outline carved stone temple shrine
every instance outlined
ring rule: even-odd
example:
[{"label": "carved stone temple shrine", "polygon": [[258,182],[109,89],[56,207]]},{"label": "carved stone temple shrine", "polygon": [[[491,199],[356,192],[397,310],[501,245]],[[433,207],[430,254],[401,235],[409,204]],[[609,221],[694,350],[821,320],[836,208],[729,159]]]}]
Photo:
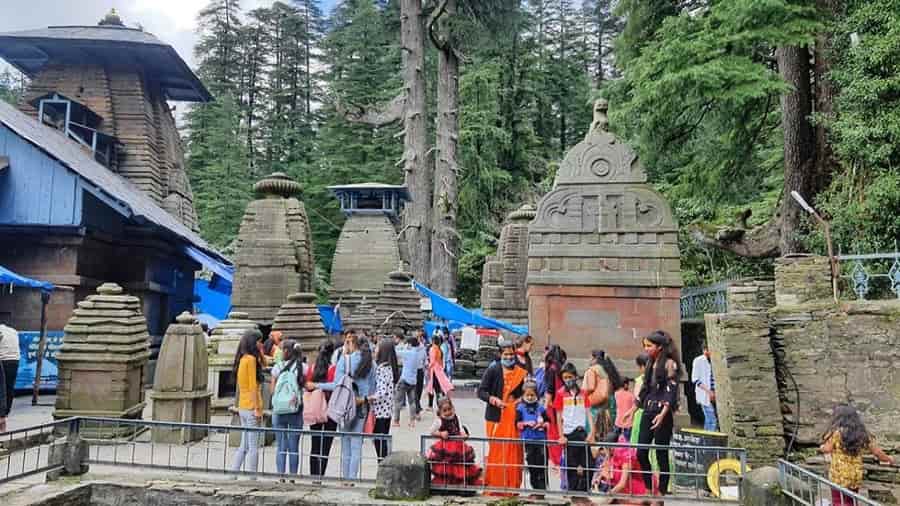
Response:
[{"label": "carved stone temple shrine", "polygon": [[647,177],[634,151],[608,131],[607,103],[600,99],[595,106],[595,119],[586,138],[567,153],[556,176],[553,189],[539,201],[536,217],[529,226],[528,271],[529,329],[541,345],[552,343],[562,345],[571,356],[587,356],[591,349],[604,349],[616,358],[631,360],[641,337],[656,329],[664,329],[680,340],[679,297],[682,284],[677,239],[678,228],[671,210],[664,198],[647,183]]},{"label": "carved stone temple shrine", "polygon": [[526,204],[509,214],[506,224],[502,228],[496,254],[487,258],[483,268],[481,300],[485,315],[518,325],[528,325],[527,274],[528,250],[528,224],[536,215],[535,207]]},{"label": "carved stone temple shrine", "polygon": [[232,311],[247,313],[250,319],[262,327],[271,325],[279,309],[289,295],[299,292],[313,292],[313,279],[314,265],[310,227],[304,204],[297,199],[302,187],[283,173],[273,173],[254,184],[257,199],[250,202],[245,211],[238,235],[232,298]]},{"label": "carved stone temple shrine", "polygon": [[[340,304],[342,317],[353,319],[355,309],[365,300],[372,304],[379,298],[383,284],[400,263],[401,256],[398,241],[398,216],[404,201],[408,200],[409,195],[405,186],[389,185],[378,183],[364,183],[328,187],[339,200],[343,211],[347,217],[337,243],[332,265],[331,278],[332,288],[328,296],[332,304]],[[370,315],[366,313],[356,320],[366,325]]]}]

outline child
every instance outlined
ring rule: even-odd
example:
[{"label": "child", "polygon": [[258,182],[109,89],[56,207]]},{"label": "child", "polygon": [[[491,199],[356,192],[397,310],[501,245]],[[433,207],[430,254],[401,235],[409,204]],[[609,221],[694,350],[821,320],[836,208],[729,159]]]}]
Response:
[{"label": "child", "polygon": [[617,407],[617,414],[615,422],[615,433],[619,435],[623,435],[626,441],[630,441],[633,423],[633,417],[636,410],[636,402],[634,394],[629,389],[632,380],[629,378],[625,378],[622,387],[615,392],[615,400]]},{"label": "child", "polygon": [[586,443],[587,432],[586,424],[590,417],[590,406],[578,383],[577,368],[570,362],[566,362],[561,371],[561,377],[564,385],[557,393],[554,406],[557,416],[557,421],[560,431],[559,444],[565,446],[566,472],[567,490],[588,492],[591,481],[591,465]]},{"label": "child", "polygon": [[431,467],[433,484],[470,487],[469,486],[481,486],[481,470],[475,463],[475,456],[473,448],[464,442],[468,435],[468,430],[460,425],[459,419],[456,415],[452,401],[446,397],[437,400],[437,414],[431,427],[430,433],[433,437],[440,438],[429,450],[427,457]]},{"label": "child", "polygon": [[635,362],[638,368],[638,374],[636,378],[633,391],[637,408],[632,417],[632,425],[633,429],[631,433],[630,442],[635,445],[638,441],[640,423],[643,411],[640,407],[640,399],[644,376],[649,359],[649,355],[643,352],[636,357]]},{"label": "child", "polygon": [[517,427],[521,434],[521,438],[526,441],[536,441],[536,443],[525,443],[525,455],[531,486],[535,490],[546,490],[547,478],[547,458],[545,445],[548,422],[545,408],[539,404],[538,386],[535,381],[529,380],[524,383],[522,402],[516,407],[516,419]]},{"label": "child", "polygon": [[[866,450],[870,452],[883,463],[894,464],[894,459],[883,452],[877,444],[874,437],[869,434],[856,409],[846,403],[836,406],[830,427],[823,437],[823,443],[820,449],[823,453],[832,455],[829,470],[829,480],[855,493],[859,490],[864,475],[863,462],[863,456]],[[850,506],[856,504],[856,500],[836,489],[832,489],[832,506]]]}]

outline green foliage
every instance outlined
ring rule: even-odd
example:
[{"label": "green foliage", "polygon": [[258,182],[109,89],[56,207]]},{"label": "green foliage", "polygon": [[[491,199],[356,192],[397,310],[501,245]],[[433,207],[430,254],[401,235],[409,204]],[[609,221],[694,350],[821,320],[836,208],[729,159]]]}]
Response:
[{"label": "green foliage", "polygon": [[17,104],[24,90],[24,76],[13,70],[6,68],[0,74],[0,99],[11,104]]},{"label": "green foliage", "polygon": [[[831,131],[834,151],[843,167],[827,191],[816,202],[831,217],[834,243],[842,252],[863,253],[893,251],[900,236],[900,0],[855,0],[848,3],[847,15],[837,23],[835,35],[834,62],[831,76],[838,89],[834,118],[825,120]],[[824,252],[821,236],[817,235],[811,239],[813,247]],[[850,41],[857,38],[859,42],[855,45]]]}]

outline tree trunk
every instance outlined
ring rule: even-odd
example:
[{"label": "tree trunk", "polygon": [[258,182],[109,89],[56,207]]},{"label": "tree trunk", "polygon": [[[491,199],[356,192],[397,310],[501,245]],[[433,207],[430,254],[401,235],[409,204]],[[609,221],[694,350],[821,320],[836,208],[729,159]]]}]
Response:
[{"label": "tree trunk", "polygon": [[435,166],[433,223],[434,227],[431,248],[431,288],[447,297],[455,297],[457,286],[458,260],[460,241],[456,226],[458,210],[458,171],[457,152],[459,133],[458,113],[459,105],[459,60],[454,52],[452,36],[449,31],[447,18],[453,19],[457,11],[457,0],[447,0],[444,15],[440,23],[444,38],[443,46],[438,48],[437,123],[436,161]]},{"label": "tree trunk", "polygon": [[[820,117],[815,127],[816,159],[816,170],[812,184],[812,193],[817,193],[827,188],[836,169],[837,165],[830,143],[827,123],[833,116],[833,101],[835,94],[835,88],[828,76],[831,69],[830,59],[833,48],[833,32],[827,29],[816,36],[815,42],[814,63],[815,87],[815,112]],[[817,7],[823,12],[829,14],[829,20],[841,14],[843,0],[816,0]]]},{"label": "tree trunk", "polygon": [[408,260],[412,272],[417,279],[427,282],[430,278],[432,171],[427,159],[426,91],[424,77],[424,27],[421,0],[400,0],[401,22],[401,42],[405,95],[404,126],[405,130],[403,162],[405,174],[405,182],[411,198],[403,213],[403,228]]},{"label": "tree trunk", "polygon": [[806,47],[786,46],[775,50],[780,76],[793,88],[781,96],[782,122],[784,141],[784,190],[781,201],[781,216],[780,253],[784,255],[801,251],[802,247],[799,238],[804,211],[790,196],[791,191],[797,191],[809,202],[814,201],[813,196],[815,173],[815,137],[810,119],[812,102],[811,93],[809,53]]}]

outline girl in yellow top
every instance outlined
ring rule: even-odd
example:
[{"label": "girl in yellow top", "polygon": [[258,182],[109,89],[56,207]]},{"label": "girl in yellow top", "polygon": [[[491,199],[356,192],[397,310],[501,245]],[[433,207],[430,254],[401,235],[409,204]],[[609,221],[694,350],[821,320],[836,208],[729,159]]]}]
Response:
[{"label": "girl in yellow top", "polygon": [[[876,458],[885,463],[894,464],[894,459],[883,452],[877,444],[874,437],[869,434],[856,409],[846,404],[841,404],[835,408],[831,426],[824,436],[820,451],[831,456],[829,471],[829,480],[857,494],[864,476],[863,457],[865,451],[871,452]],[[855,499],[836,489],[832,489],[832,506],[850,506],[856,504]]]},{"label": "girl in yellow top", "polygon": [[[258,330],[252,329],[243,333],[234,361],[234,371],[236,379],[238,392],[238,411],[242,427],[258,427],[263,411],[260,387],[262,379],[263,360],[257,345],[262,341],[262,335]],[[240,446],[236,452],[232,466],[232,471],[241,471],[246,457],[249,461],[246,470],[252,472],[258,471],[258,453],[259,433],[254,431],[242,431]]]}]

